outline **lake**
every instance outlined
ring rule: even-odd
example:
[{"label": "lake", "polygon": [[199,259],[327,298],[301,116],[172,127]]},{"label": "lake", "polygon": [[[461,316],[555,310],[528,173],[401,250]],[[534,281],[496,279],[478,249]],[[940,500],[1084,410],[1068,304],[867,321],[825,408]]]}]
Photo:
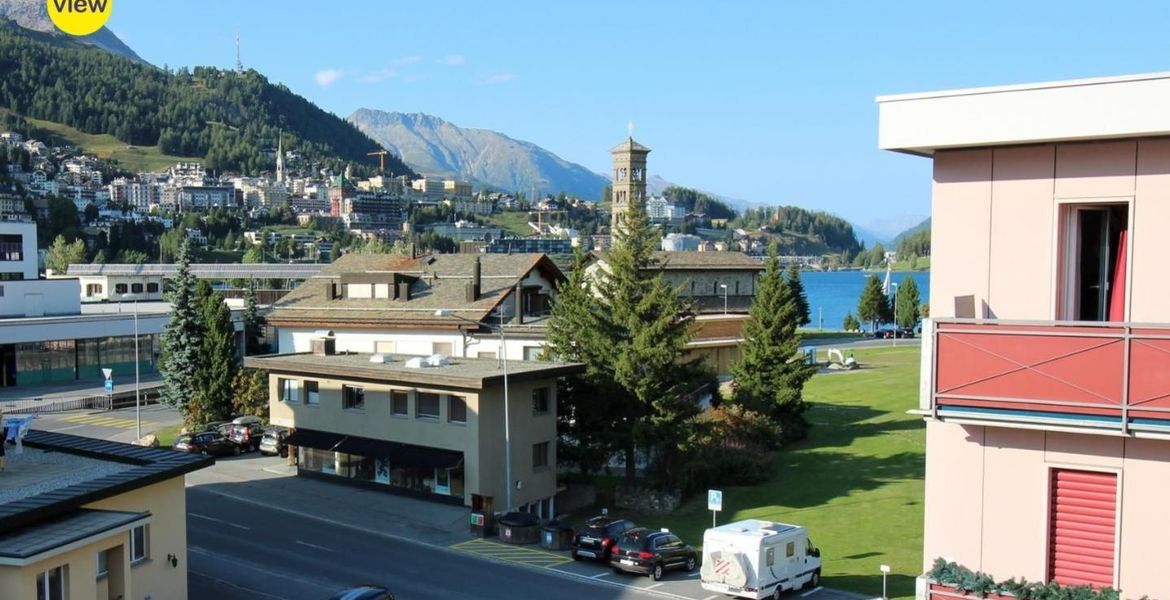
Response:
[{"label": "lake", "polygon": [[[867,277],[872,273],[857,271],[842,271],[828,272],[806,271],[801,274],[810,309],[810,323],[807,327],[811,329],[822,327],[826,330],[837,331],[842,330],[842,324],[846,314],[852,313],[856,318],[858,302]],[[900,283],[908,276],[913,278],[918,286],[920,302],[928,302],[930,272],[892,272],[891,283]],[[884,279],[885,271],[876,273],[880,279]]]}]

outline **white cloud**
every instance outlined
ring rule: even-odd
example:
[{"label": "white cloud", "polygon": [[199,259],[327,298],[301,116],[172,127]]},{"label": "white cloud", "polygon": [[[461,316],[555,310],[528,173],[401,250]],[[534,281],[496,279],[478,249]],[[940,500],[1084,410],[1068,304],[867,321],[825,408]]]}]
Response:
[{"label": "white cloud", "polygon": [[364,75],[359,79],[364,83],[377,83],[387,79],[398,77],[398,72],[392,68],[386,68]]},{"label": "white cloud", "polygon": [[464,56],[457,54],[452,54],[440,59],[435,60],[440,64],[448,66],[460,66],[466,63]]},{"label": "white cloud", "polygon": [[396,59],[391,63],[397,65],[402,65],[413,64],[417,63],[421,61],[423,57],[420,55],[408,55]]},{"label": "white cloud", "polygon": [[344,76],[344,71],[337,69],[325,69],[315,73],[314,78],[317,84],[322,87],[329,87]]},{"label": "white cloud", "polygon": [[482,83],[488,85],[494,85],[506,83],[512,81],[517,77],[514,73],[506,72],[492,72],[482,79]]}]

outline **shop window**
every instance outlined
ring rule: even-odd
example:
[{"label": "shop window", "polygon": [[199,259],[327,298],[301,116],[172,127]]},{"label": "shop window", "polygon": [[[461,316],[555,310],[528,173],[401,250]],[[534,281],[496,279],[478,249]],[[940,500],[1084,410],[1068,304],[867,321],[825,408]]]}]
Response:
[{"label": "shop window", "polygon": [[467,420],[467,406],[464,397],[453,395],[448,395],[448,422],[455,423],[465,424]]}]

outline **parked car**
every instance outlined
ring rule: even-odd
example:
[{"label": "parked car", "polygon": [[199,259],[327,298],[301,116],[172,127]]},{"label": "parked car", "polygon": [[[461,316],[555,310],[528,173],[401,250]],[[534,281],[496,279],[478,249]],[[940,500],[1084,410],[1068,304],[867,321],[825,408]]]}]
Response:
[{"label": "parked car", "polygon": [[282,457],[287,456],[288,451],[286,442],[289,432],[286,428],[280,427],[273,427],[264,431],[260,442],[259,449],[262,454],[267,455],[278,455]]},{"label": "parked car", "polygon": [[619,537],[610,559],[610,564],[615,574],[619,574],[627,572],[651,576],[656,582],[662,578],[664,571],[671,569],[683,569],[688,572],[692,572],[698,563],[695,549],[667,530],[655,531],[640,527],[628,530]]},{"label": "parked car", "polygon": [[181,452],[198,453],[217,456],[240,455],[241,447],[216,431],[205,431],[196,433],[180,435],[174,442],[173,449]]},{"label": "parked car", "polygon": [[329,600],[394,600],[394,595],[385,588],[374,586],[360,586],[342,591],[329,597]]},{"label": "parked car", "polygon": [[263,421],[259,417],[251,416],[242,416],[232,420],[227,436],[232,441],[239,445],[243,451],[248,452],[258,450],[263,436],[263,432],[265,427]]},{"label": "parked car", "polygon": [[226,437],[229,433],[231,422],[229,421],[214,421],[205,424],[196,426],[191,429],[192,432],[218,432]]},{"label": "parked car", "polygon": [[575,560],[586,558],[596,559],[608,563],[614,545],[621,534],[635,527],[631,520],[603,515],[588,519],[582,528],[578,531],[570,545],[570,555]]}]

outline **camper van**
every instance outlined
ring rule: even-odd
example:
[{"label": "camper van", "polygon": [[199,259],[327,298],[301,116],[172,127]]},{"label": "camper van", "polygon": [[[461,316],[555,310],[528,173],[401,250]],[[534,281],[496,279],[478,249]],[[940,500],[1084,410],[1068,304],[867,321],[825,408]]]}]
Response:
[{"label": "camper van", "polygon": [[779,599],[784,591],[819,585],[821,569],[820,551],[812,545],[805,528],[797,525],[751,519],[731,523],[706,530],[703,539],[703,556],[701,570],[701,584],[703,589],[737,597],[757,599],[770,598]]}]

